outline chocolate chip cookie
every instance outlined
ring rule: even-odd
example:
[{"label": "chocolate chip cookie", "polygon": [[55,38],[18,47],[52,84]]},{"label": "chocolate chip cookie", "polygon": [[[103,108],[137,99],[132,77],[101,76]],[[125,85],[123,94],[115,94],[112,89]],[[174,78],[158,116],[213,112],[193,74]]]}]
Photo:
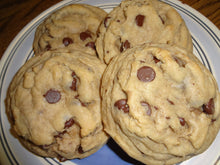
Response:
[{"label": "chocolate chip cookie", "polygon": [[108,64],[111,58],[119,54],[127,49],[143,43],[164,43],[172,45],[177,45],[182,47],[192,52],[193,48],[191,36],[186,26],[184,21],[176,10],[170,6],[162,2],[155,0],[126,0],[122,1],[120,5],[112,10],[103,21],[100,27],[99,32],[99,36],[96,42],[96,46],[99,58]]},{"label": "chocolate chip cookie", "polygon": [[94,6],[83,4],[71,4],[60,9],[51,14],[40,24],[36,30],[33,45],[34,50],[36,55],[38,55],[46,51],[61,48],[67,49],[69,51],[76,49],[83,50],[91,54],[96,55],[95,47],[95,43],[97,36],[97,30],[101,22],[107,14],[105,11],[100,8]]},{"label": "chocolate chip cookie", "polygon": [[8,90],[8,94],[6,100],[6,106],[7,112],[12,122],[12,130],[18,135],[20,140],[28,149],[41,156],[56,157],[62,161],[68,159],[79,158],[83,158],[90,155],[95,152],[106,143],[108,137],[104,131],[101,121],[100,104],[100,82],[105,66],[97,57],[76,50],[71,53],[63,53],[51,51],[47,51],[41,56],[35,56],[25,63],[17,73],[12,81]]},{"label": "chocolate chip cookie", "polygon": [[105,130],[130,156],[146,164],[173,164],[190,158],[206,150],[215,138],[220,128],[220,96],[216,82],[212,75],[193,54],[181,48],[164,44],[146,44],[128,49],[119,56],[115,56],[110,63],[104,73],[102,82],[101,93],[103,99],[102,106],[102,114]]}]

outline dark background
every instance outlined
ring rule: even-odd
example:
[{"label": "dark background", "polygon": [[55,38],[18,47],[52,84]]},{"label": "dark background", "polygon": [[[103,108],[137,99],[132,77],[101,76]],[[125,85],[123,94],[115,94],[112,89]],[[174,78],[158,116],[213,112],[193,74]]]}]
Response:
[{"label": "dark background", "polygon": [[[23,27],[42,12],[50,7],[55,4],[61,1],[62,0],[0,0],[0,59],[10,43],[13,39]],[[220,29],[220,0],[180,0],[184,3],[192,7],[201,13],[205,16],[210,20]]]}]

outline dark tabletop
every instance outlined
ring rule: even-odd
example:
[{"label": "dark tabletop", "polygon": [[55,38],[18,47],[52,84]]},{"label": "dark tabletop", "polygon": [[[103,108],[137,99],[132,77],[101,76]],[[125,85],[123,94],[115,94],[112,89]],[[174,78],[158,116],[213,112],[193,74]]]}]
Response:
[{"label": "dark tabletop", "polygon": [[[13,39],[23,27],[42,12],[50,7],[55,4],[61,1],[62,0],[0,0],[0,59],[10,43]],[[220,29],[220,0],[180,0],[184,3],[187,4],[201,13],[205,16],[210,20]]]}]

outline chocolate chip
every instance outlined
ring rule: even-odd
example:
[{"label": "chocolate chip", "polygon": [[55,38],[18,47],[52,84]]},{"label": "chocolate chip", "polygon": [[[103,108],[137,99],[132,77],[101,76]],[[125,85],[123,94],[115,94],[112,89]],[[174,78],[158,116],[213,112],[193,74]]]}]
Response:
[{"label": "chocolate chip", "polygon": [[80,100],[79,100],[81,104],[83,107],[87,107],[90,103],[88,102],[83,102]]},{"label": "chocolate chip", "polygon": [[212,97],[207,104],[203,104],[202,108],[204,113],[211,114],[215,113],[214,112],[214,100]]},{"label": "chocolate chip", "polygon": [[168,99],[166,100],[172,105],[174,105],[174,102]]},{"label": "chocolate chip", "polygon": [[78,147],[78,152],[81,154],[85,153],[84,152],[81,146]]},{"label": "chocolate chip", "polygon": [[210,120],[213,122],[214,122],[217,120],[215,119]]},{"label": "chocolate chip", "polygon": [[153,55],[153,59],[155,63],[161,62],[160,61],[160,60],[154,56]]},{"label": "chocolate chip", "polygon": [[104,27],[106,28],[107,27],[107,23],[108,19],[112,18],[110,17],[106,17],[104,20]]},{"label": "chocolate chip", "polygon": [[95,50],[95,43],[93,42],[89,42],[84,46],[89,47]]},{"label": "chocolate chip", "polygon": [[123,52],[123,43],[122,43],[120,48],[120,52]]},{"label": "chocolate chip", "polygon": [[153,68],[146,66],[144,66],[140,68],[137,72],[137,76],[140,81],[146,82],[150,82],[154,80],[156,75],[156,74]]},{"label": "chocolate chip", "polygon": [[126,40],[123,45],[124,49],[126,49],[130,48],[130,42],[127,40]]},{"label": "chocolate chip", "polygon": [[122,52],[127,49],[130,48],[130,43],[127,39],[124,43],[121,43],[120,52]]},{"label": "chocolate chip", "polygon": [[137,15],[135,19],[137,26],[141,26],[139,27],[143,26],[143,24],[145,17],[144,15]]},{"label": "chocolate chip", "polygon": [[165,118],[169,120],[171,118],[169,116]]},{"label": "chocolate chip", "polygon": [[72,77],[76,76],[76,73],[73,71],[71,75]]},{"label": "chocolate chip", "polygon": [[72,85],[70,86],[70,90],[71,88],[74,92],[75,91],[77,90],[77,86],[78,78],[73,70],[72,75],[73,78]]},{"label": "chocolate chip", "polygon": [[64,129],[68,129],[70,127],[74,124],[74,121],[72,117],[71,119],[70,119],[67,121],[65,123]]},{"label": "chocolate chip", "polygon": [[51,89],[47,91],[46,94],[43,95],[47,101],[48,103],[52,104],[56,103],[61,99],[61,95],[59,91]]},{"label": "chocolate chip", "polygon": [[126,113],[130,112],[129,111],[129,105],[127,103],[127,99],[123,99],[116,101],[114,105],[116,107],[120,110],[122,110]]},{"label": "chocolate chip", "polygon": [[185,124],[185,119],[180,117],[179,118],[180,123],[183,127]]},{"label": "chocolate chip", "polygon": [[73,89],[71,90],[76,91],[77,87],[77,80],[74,76],[73,78],[72,85],[71,84],[70,89]]},{"label": "chocolate chip", "polygon": [[84,31],[86,32],[81,32],[80,35],[80,39],[83,41],[87,39],[88,38],[92,38],[92,37],[89,31]]},{"label": "chocolate chip", "polygon": [[146,111],[147,115],[151,116],[151,109],[150,105],[146,102],[142,101],[141,104],[146,110],[147,112]]},{"label": "chocolate chip", "polygon": [[66,48],[68,45],[73,43],[73,40],[71,38],[67,37],[65,38],[63,38],[63,43]]},{"label": "chocolate chip", "polygon": [[47,51],[51,50],[51,45],[49,43],[48,46],[47,44],[45,48],[46,50]]},{"label": "chocolate chip", "polygon": [[59,133],[59,134],[53,136],[56,138],[62,138],[62,136],[66,133],[68,132],[65,130],[64,131]]}]

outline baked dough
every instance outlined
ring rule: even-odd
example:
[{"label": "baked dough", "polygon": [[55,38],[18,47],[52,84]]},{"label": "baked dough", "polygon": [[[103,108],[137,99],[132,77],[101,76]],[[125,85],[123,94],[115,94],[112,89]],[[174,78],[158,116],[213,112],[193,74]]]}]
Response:
[{"label": "baked dough", "polygon": [[66,53],[51,51],[47,51],[41,56],[35,56],[25,63],[17,73],[13,79],[8,90],[8,94],[6,100],[6,104],[7,112],[12,122],[12,129],[18,136],[20,140],[24,145],[28,149],[39,155],[49,157],[56,157],[62,161],[67,159],[82,158],[86,157],[95,152],[106,143],[108,136],[103,130],[101,119],[100,106],[101,102],[100,97],[100,82],[105,66],[97,57],[76,50],[71,53]]},{"label": "baked dough", "polygon": [[218,88],[215,80],[211,73],[207,70],[195,56],[181,48],[164,44],[146,44],[134,47],[126,50],[119,56],[115,56],[109,64],[103,76],[101,90],[102,100],[102,116],[105,130],[122,148],[126,152],[132,157],[146,164],[156,165],[157,164],[174,164],[190,158],[206,150],[215,138],[220,128],[220,100]]},{"label": "baked dough", "polygon": [[40,55],[44,52],[49,50],[53,50],[62,48],[70,52],[76,49],[85,51],[96,56],[95,43],[97,36],[97,30],[101,22],[105,17],[107,13],[100,8],[94,6],[83,4],[72,4],[59,9],[51,14],[40,24],[36,30],[34,39],[33,44],[33,48],[36,55]]},{"label": "baked dough", "polygon": [[121,2],[121,4],[113,9],[106,17],[102,23],[99,30],[99,36],[96,43],[96,46],[99,58],[108,64],[111,59],[125,50],[132,47],[145,43],[163,43],[173,45],[177,45],[186,49],[192,52],[193,48],[191,36],[186,26],[184,21],[180,15],[175,9],[168,5],[162,2],[155,0],[126,0]]}]

